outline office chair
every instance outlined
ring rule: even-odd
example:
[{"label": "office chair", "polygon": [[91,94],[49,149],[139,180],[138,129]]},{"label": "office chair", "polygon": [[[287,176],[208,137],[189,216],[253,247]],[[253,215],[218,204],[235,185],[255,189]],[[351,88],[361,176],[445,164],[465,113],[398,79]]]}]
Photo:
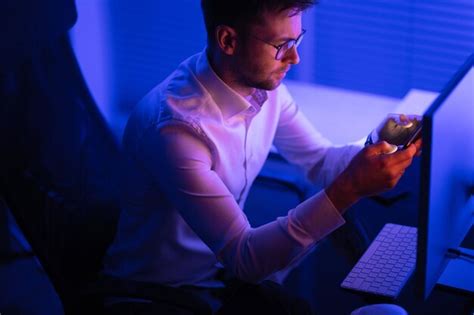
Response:
[{"label": "office chair", "polygon": [[78,292],[88,282],[93,280],[101,264],[101,256],[112,239],[118,214],[117,171],[120,167],[121,159],[118,148],[91,96],[83,79],[70,45],[67,32],[76,22],[75,2],[54,0],[40,2],[21,0],[3,2],[1,11],[8,24],[3,27],[8,49],[1,51],[2,75],[1,79],[2,117],[1,141],[3,150],[0,164],[2,171],[1,193],[62,300],[66,313],[78,308]]},{"label": "office chair", "polygon": [[[4,0],[0,5],[0,27],[2,42],[8,49],[0,49],[0,146],[2,150],[0,157],[0,196],[11,210],[14,216],[58,294],[66,314],[99,314],[105,288],[98,281],[102,258],[106,249],[113,239],[119,214],[119,172],[124,166],[120,149],[88,90],[69,41],[68,30],[75,24],[77,16],[74,0]],[[158,299],[187,306],[207,310],[199,299],[175,289],[156,286],[160,288],[138,289],[131,293],[118,287],[114,288],[116,295],[145,294],[159,295]]]}]

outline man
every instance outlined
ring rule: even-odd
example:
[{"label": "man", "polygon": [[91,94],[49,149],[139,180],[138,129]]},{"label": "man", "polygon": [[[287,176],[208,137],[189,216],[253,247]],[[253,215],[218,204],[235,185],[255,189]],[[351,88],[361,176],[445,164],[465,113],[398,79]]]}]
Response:
[{"label": "man", "polygon": [[[342,215],[347,208],[362,197],[379,193],[395,186],[420,146],[419,142],[402,151],[391,154],[392,146],[383,141],[363,148],[359,144],[336,147],[318,133],[299,110],[282,81],[291,67],[299,62],[297,48],[305,32],[302,26],[302,12],[313,4],[312,0],[250,1],[201,0],[208,37],[208,46],[204,51],[187,59],[177,69],[142,100],[129,119],[123,139],[124,149],[132,167],[125,180],[123,208],[116,238],[105,259],[104,275],[114,278],[182,287],[199,292],[213,307],[223,313],[244,305],[246,298],[229,300],[224,287],[228,286],[227,278],[233,279],[259,297],[253,299],[278,306],[268,312],[299,313],[304,310],[291,311],[299,303],[282,296],[267,280],[281,282],[285,275],[308,254],[317,242],[344,223]],[[258,228],[251,228],[242,210],[251,185],[264,163],[272,145],[289,161],[304,167],[310,179],[324,185],[324,189],[276,220]],[[135,303],[146,303],[150,300],[109,299],[109,304],[122,305],[114,309]],[[234,298],[243,291],[231,291]]]}]

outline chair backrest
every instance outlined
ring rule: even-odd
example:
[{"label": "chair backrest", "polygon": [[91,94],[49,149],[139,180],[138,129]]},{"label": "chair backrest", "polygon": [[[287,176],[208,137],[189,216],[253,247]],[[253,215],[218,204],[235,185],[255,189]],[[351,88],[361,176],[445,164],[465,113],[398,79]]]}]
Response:
[{"label": "chair backrest", "polygon": [[0,49],[0,144],[2,151],[0,158],[0,191],[51,280],[61,298],[67,313],[74,313],[77,308],[77,295],[80,289],[95,278],[101,267],[102,256],[114,235],[119,213],[118,201],[119,191],[119,172],[123,165],[119,147],[89,92],[70,44],[67,32],[77,19],[74,0],[5,0],[0,5],[0,19],[2,34],[2,46],[5,42],[8,49]]}]

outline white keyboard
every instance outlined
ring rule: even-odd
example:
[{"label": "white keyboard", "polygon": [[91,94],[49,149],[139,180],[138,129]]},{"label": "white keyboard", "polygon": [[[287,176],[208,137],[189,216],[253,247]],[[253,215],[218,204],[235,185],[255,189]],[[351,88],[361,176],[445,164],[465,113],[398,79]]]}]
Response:
[{"label": "white keyboard", "polygon": [[388,223],[382,229],[350,272],[341,284],[343,288],[377,295],[396,299],[415,269],[416,257],[417,229],[415,227],[405,226]]}]

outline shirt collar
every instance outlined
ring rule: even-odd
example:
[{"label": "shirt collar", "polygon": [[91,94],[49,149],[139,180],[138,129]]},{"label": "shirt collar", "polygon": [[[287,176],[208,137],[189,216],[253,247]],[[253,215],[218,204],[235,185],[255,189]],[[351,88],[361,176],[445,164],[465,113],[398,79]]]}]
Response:
[{"label": "shirt collar", "polygon": [[265,102],[268,98],[267,92],[265,90],[257,89],[256,89],[254,93],[249,96],[250,97],[249,99],[250,103],[258,108],[260,108]]},{"label": "shirt collar", "polygon": [[205,49],[200,55],[197,62],[196,73],[198,80],[201,82],[212,97],[214,101],[220,109],[225,120],[228,119],[242,112],[246,111],[251,107],[255,107],[258,112],[262,105],[267,99],[267,93],[263,90],[256,90],[250,97],[250,101],[247,100],[231,88],[216,74],[210,65]]}]

